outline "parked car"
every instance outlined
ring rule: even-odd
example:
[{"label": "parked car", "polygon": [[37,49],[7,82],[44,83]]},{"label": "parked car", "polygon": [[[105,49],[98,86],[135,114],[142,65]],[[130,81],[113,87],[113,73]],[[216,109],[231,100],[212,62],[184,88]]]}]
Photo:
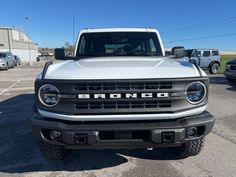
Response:
[{"label": "parked car", "polygon": [[219,70],[220,66],[221,58],[217,49],[189,49],[187,50],[186,51],[186,55],[191,55],[191,58],[196,60],[200,67],[204,69],[208,69],[211,74],[217,74]]},{"label": "parked car", "polygon": [[10,52],[0,52],[0,69],[4,69],[8,70],[10,67],[13,68],[14,68],[15,65],[14,64],[15,59],[14,58],[13,54]]},{"label": "parked car", "polygon": [[229,81],[236,81],[236,59],[234,59],[226,63],[226,65],[225,69],[224,74]]},{"label": "parked car", "polygon": [[21,65],[21,59],[16,55],[14,55],[15,61],[15,66],[20,65]]}]

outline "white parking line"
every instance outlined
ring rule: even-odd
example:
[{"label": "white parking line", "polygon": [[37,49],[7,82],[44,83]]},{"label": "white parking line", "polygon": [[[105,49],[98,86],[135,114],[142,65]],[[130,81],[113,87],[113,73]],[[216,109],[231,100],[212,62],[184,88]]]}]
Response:
[{"label": "white parking line", "polygon": [[19,80],[17,81],[12,85],[6,89],[1,92],[0,91],[0,95],[1,95],[9,90],[21,81]]}]

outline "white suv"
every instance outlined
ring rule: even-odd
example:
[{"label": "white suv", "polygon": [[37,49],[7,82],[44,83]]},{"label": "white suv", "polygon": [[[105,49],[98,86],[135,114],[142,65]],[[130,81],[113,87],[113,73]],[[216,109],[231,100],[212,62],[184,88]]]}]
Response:
[{"label": "white suv", "polygon": [[209,72],[212,74],[217,74],[220,67],[221,58],[217,49],[190,49],[186,50],[186,52],[187,55],[191,55],[191,58],[196,60],[200,67],[204,69],[209,69]]},{"label": "white suv", "polygon": [[195,61],[186,57],[184,48],[178,47],[172,48],[173,56],[165,57],[163,45],[158,31],[150,28],[107,28],[105,29],[85,29],[80,32],[77,40],[74,57],[66,58],[64,49],[55,49],[55,58],[66,61],[55,63],[47,62],[42,73],[40,73],[35,81],[35,95],[38,114],[31,120],[34,133],[39,139],[42,153],[48,159],[58,160],[64,158],[68,149],[106,148],[139,148],[162,147],[172,147],[182,157],[196,155],[202,150],[204,138],[212,129],[214,124],[214,116],[207,112],[208,92],[209,83],[207,75],[199,68]]}]

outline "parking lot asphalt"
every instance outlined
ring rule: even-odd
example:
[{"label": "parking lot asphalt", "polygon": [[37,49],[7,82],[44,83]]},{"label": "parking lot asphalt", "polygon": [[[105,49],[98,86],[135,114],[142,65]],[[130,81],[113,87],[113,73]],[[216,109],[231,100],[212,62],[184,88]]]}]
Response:
[{"label": "parking lot asphalt", "polygon": [[42,70],[43,62],[35,64],[33,67],[22,66],[6,71],[0,71],[0,169],[0,177],[8,177],[12,176],[23,177],[39,177],[43,176],[52,177],[74,176],[79,177],[113,176],[140,177],[148,176],[163,177],[169,176],[174,177],[235,177],[236,175],[236,85],[229,84],[223,75],[210,75],[210,86],[209,105],[208,109],[216,118],[216,122],[213,131],[206,137],[205,146],[202,152],[197,156],[184,159],[175,159],[173,152],[169,149],[154,149],[153,151],[143,150],[85,150],[73,151],[65,161],[61,162],[53,162],[45,160],[41,155],[38,144],[31,131],[30,118],[34,115],[33,108],[34,101],[33,90],[33,85],[36,75]]}]

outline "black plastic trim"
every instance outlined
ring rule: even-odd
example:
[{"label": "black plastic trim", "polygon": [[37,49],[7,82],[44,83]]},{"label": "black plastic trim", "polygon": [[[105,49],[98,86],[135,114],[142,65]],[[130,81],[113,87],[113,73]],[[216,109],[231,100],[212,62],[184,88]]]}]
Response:
[{"label": "black plastic trim", "polygon": [[44,68],[42,74],[42,78],[44,81],[45,77],[45,76],[47,72],[48,67],[54,63],[50,60],[51,61],[46,62],[44,66]]},{"label": "black plastic trim", "polygon": [[[76,122],[53,119],[37,116],[31,120],[33,131],[36,136],[41,140],[46,142],[50,144],[54,144],[61,145],[68,149],[93,148],[135,148],[158,147],[177,146],[185,142],[195,139],[203,138],[205,136],[210,133],[213,127],[215,120],[214,116],[206,111],[201,114],[172,120],[164,119],[166,120],[132,121],[116,121],[82,122],[80,121]],[[123,132],[131,131],[150,131],[150,137],[144,140],[142,139],[101,140],[99,138],[99,131],[125,131]],[[42,134],[42,129],[53,130],[57,130],[62,132],[63,141],[51,141],[45,138]],[[189,139],[186,135],[186,130],[190,127],[203,127],[203,131],[199,136]],[[85,145],[79,145],[74,143],[74,136],[76,133],[81,134],[86,134],[88,138],[88,143]],[[161,139],[161,134],[164,132],[174,132],[174,141],[170,143],[163,143]]]}]

